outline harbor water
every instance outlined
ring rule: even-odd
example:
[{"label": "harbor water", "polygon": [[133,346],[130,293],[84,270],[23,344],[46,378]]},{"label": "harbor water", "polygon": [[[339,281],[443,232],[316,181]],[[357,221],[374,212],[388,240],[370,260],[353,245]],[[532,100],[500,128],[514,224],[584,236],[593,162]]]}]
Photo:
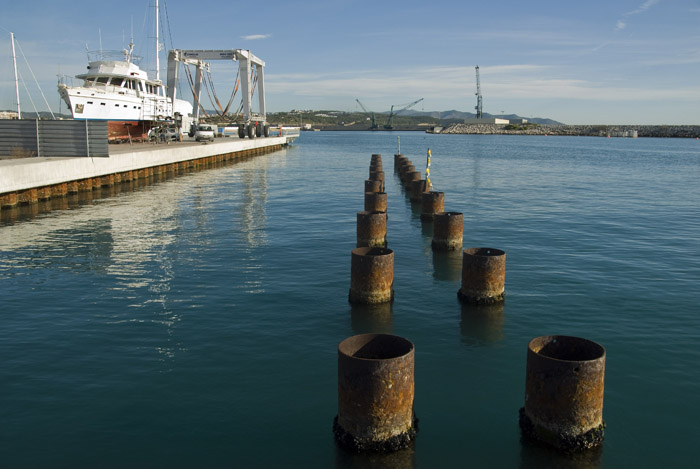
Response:
[{"label": "harbor water", "polygon": [[[64,210],[36,211],[28,207],[0,212],[0,467],[72,467],[697,467],[695,445],[700,437],[700,147],[697,140],[457,135],[432,135],[415,132],[307,132],[285,150],[88,200]],[[391,455],[355,456],[335,446],[331,425],[337,412],[337,345],[347,337],[364,332],[387,332],[407,338],[415,344],[415,409],[420,427],[414,447]],[[599,342],[607,351],[604,406],[605,440],[601,449],[570,457],[521,441],[517,410],[524,404],[526,346],[533,337],[554,334],[572,335]],[[428,148],[432,151],[431,178],[435,189],[445,193],[445,210],[464,213],[464,247],[495,247],[507,252],[505,303],[477,309],[459,303],[461,254],[433,254],[430,230],[392,170],[399,135],[402,152],[423,172]],[[351,252],[356,243],[356,212],[363,210],[364,185],[372,153],[382,153],[388,197],[387,243],[394,252],[394,303],[370,308],[348,304]]]}]

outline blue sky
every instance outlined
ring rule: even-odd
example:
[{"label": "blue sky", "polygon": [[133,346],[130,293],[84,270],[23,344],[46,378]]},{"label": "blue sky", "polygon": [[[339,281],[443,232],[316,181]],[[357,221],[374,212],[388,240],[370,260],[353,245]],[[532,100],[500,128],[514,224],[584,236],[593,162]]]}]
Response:
[{"label": "blue sky", "polygon": [[[249,49],[266,62],[267,110],[313,109],[358,111],[357,97],[372,111],[386,111],[391,107],[424,98],[414,109],[429,111],[457,110],[474,112],[475,66],[480,65],[484,112],[514,114],[526,117],[547,117],[569,124],[700,124],[700,0],[530,1],[404,1],[327,0],[240,2],[161,0],[161,9],[166,6],[174,47],[187,49]],[[29,0],[22,2],[4,2],[0,24],[4,52],[0,57],[0,109],[15,109],[15,102],[9,31],[14,32],[23,53],[18,59],[20,71],[38,109],[46,109],[32,77],[32,71],[53,110],[58,111],[57,73],[72,76],[86,71],[85,47],[109,49],[123,49],[133,29],[137,52],[147,59],[153,59],[153,0],[121,0],[117,2],[57,2],[53,0]],[[227,101],[236,69],[230,64],[214,64],[213,73],[220,99]],[[23,110],[34,110],[24,89],[20,97]],[[173,47],[168,37],[165,48]]]}]

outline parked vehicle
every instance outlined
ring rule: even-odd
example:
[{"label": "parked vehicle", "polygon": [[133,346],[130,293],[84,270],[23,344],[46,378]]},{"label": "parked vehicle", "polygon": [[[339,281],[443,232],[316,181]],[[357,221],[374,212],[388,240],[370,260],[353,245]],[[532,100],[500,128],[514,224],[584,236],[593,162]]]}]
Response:
[{"label": "parked vehicle", "polygon": [[197,142],[204,141],[213,141],[215,137],[215,129],[213,125],[207,124],[199,124],[196,129],[194,137]]}]

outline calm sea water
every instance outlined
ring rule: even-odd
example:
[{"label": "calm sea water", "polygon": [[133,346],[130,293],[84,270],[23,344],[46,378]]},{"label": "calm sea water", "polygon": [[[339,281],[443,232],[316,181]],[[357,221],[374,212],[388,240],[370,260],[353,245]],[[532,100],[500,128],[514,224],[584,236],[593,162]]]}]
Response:
[{"label": "calm sea water", "polygon": [[[306,133],[289,149],[90,201],[69,210],[3,216],[0,231],[0,467],[540,467],[697,467],[696,443],[700,437],[700,146],[697,140],[431,135],[419,133]],[[346,337],[363,332],[387,332],[410,338],[416,345],[416,410],[421,426],[414,449],[386,457],[356,457],[336,448],[330,427],[337,410],[336,345]],[[597,341],[607,348],[604,417],[608,426],[602,450],[573,459],[522,443],[516,415],[524,402],[525,359],[528,340],[548,333],[574,335]],[[464,212],[464,247],[495,247],[507,252],[505,305],[480,316],[462,308],[456,294],[460,284],[460,256],[435,256],[430,249],[431,226],[423,225],[392,170],[399,135],[402,151],[423,171],[428,147],[433,153],[431,172],[435,189],[445,192],[445,210]],[[388,244],[395,252],[395,302],[375,311],[349,306],[350,252],[355,247],[355,213],[363,208],[363,187],[372,153],[383,153],[389,199]]]}]

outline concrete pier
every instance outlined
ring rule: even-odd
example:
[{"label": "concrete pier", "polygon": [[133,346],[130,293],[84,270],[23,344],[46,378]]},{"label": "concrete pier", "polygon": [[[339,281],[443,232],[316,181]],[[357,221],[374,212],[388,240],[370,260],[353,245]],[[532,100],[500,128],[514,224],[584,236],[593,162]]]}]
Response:
[{"label": "concrete pier", "polygon": [[251,139],[220,138],[211,143],[205,144],[192,142],[174,143],[168,145],[144,143],[134,144],[109,145],[110,157],[41,157],[0,160],[0,207],[11,207],[18,204],[33,203],[50,198],[63,197],[66,193],[91,190],[119,182],[150,177],[155,174],[183,169],[204,167],[219,162],[276,151],[288,145],[290,136]]}]

